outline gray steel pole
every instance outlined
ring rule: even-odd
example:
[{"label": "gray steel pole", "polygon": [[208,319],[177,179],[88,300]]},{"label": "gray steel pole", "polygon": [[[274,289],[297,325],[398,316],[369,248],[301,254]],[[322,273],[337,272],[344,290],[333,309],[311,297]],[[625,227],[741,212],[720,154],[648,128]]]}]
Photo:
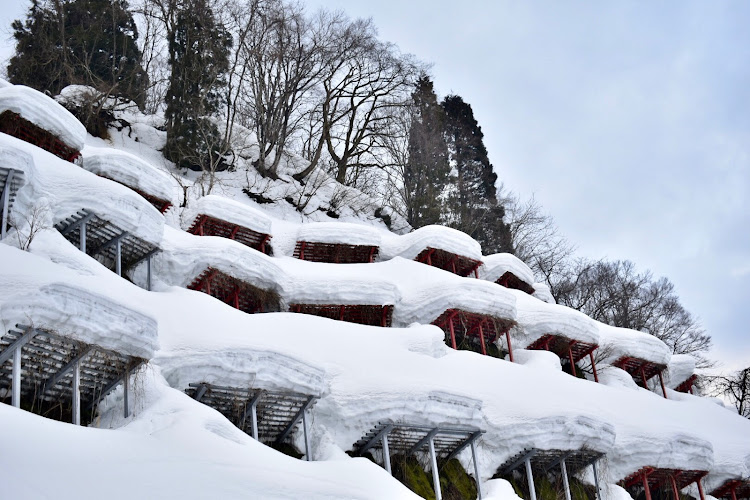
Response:
[{"label": "gray steel pole", "polygon": [[534,481],[531,464],[530,458],[526,458],[525,465],[529,490],[531,500],[537,500],[535,489]]},{"label": "gray steel pole", "polygon": [[563,482],[566,500],[571,500],[570,487],[566,468],[565,459],[563,459],[560,464],[561,466],[561,471]]},{"label": "gray steel pole", "polygon": [[0,239],[5,238],[7,225],[9,216],[9,207],[10,189],[12,182],[14,171],[10,170],[6,179],[5,185],[2,192],[2,218],[1,222],[2,226],[0,229]]},{"label": "gray steel pole", "polygon": [[438,469],[433,437],[430,437],[429,442],[429,449],[432,467],[433,484],[436,498],[436,500],[442,500],[441,487],[440,489],[439,471]]},{"label": "gray steel pole", "polygon": [[118,238],[115,244],[116,248],[116,264],[115,262],[116,269],[116,273],[118,276],[122,276],[122,268],[121,261],[122,263],[121,248],[121,240],[119,239]]},{"label": "gray steel pole", "polygon": [[150,254],[147,258],[147,290],[151,292],[152,286],[152,273],[151,262],[151,258]]},{"label": "gray steel pole", "polygon": [[84,253],[86,253],[86,230],[87,222],[84,221],[81,225],[80,230],[80,234],[79,249]]},{"label": "gray steel pole", "polygon": [[391,464],[389,446],[388,439],[388,435],[389,434],[385,433],[382,438],[383,454],[383,459],[385,468],[390,475],[392,475],[392,469]]},{"label": "gray steel pole", "polygon": [[17,408],[20,408],[21,371],[21,348],[19,345],[14,351],[13,355],[12,378],[12,405]]},{"label": "gray steel pole", "polygon": [[126,369],[124,380],[124,418],[129,418],[129,385],[130,385],[129,381],[130,375]]},{"label": "gray steel pole", "polygon": [[595,460],[592,464],[594,478],[596,491],[596,499],[601,500],[601,494],[596,464]]},{"label": "gray steel pole", "polygon": [[252,436],[257,442],[258,438],[258,431],[257,408],[257,399],[251,404],[251,418]]},{"label": "gray steel pole", "polygon": [[305,445],[306,461],[311,461],[310,450],[310,444],[309,440],[307,420],[306,415],[307,411],[303,411],[302,416],[303,430]]},{"label": "gray steel pole", "polygon": [[80,363],[75,363],[73,370],[72,397],[73,425],[80,425],[80,416],[81,412],[80,403]]},{"label": "gray steel pole", "polygon": [[477,486],[478,496],[478,500],[482,500],[483,499],[481,483],[477,458],[476,444],[476,440],[472,440],[471,443],[472,460],[473,460],[475,474],[475,478]]}]

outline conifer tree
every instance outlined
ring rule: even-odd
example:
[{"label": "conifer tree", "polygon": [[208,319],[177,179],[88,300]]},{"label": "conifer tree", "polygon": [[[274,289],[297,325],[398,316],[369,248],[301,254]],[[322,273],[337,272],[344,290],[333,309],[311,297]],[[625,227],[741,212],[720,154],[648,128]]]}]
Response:
[{"label": "conifer tree", "polygon": [[442,196],[449,178],[448,152],[443,131],[445,120],[444,112],[438,102],[433,86],[433,82],[426,76],[422,76],[417,81],[412,95],[413,115],[409,132],[408,159],[404,169],[404,197],[406,218],[411,226],[415,228],[440,222],[442,210]]},{"label": "conifer tree", "polygon": [[218,22],[207,0],[194,0],[175,7],[174,24],[168,36],[171,71],[165,111],[167,140],[164,150],[165,156],[179,166],[204,171],[213,172],[227,168],[222,156],[226,151],[226,145],[212,117],[219,109],[224,80],[229,65],[228,58],[232,42],[227,30]]},{"label": "conifer tree", "polygon": [[33,0],[25,21],[17,20],[12,23],[13,35],[16,42],[16,50],[8,65],[8,77],[11,82],[56,94],[66,86],[72,84],[89,85],[106,94],[122,96],[143,106],[148,78],[141,64],[141,53],[137,45],[138,31],[127,2],[123,0],[85,0],[47,1]]},{"label": "conifer tree", "polygon": [[449,225],[470,235],[478,241],[486,254],[500,252],[512,252],[510,233],[503,219],[505,212],[503,206],[498,204],[496,186],[497,177],[489,160],[481,129],[474,117],[472,107],[459,96],[451,95],[445,97],[441,104],[446,116],[445,129],[445,138],[448,148],[454,177],[448,198],[448,209],[444,214],[444,220]]}]

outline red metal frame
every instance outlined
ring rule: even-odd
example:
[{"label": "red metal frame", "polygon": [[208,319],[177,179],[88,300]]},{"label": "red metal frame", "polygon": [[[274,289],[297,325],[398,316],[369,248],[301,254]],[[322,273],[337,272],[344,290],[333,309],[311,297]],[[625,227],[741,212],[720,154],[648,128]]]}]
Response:
[{"label": "red metal frame", "polygon": [[69,146],[51,133],[25,119],[18,114],[7,110],[0,114],[0,132],[7,134],[39,147],[65,160],[73,163],[80,157],[81,152]]},{"label": "red metal frame", "polygon": [[576,340],[572,340],[560,335],[550,334],[545,334],[529,345],[526,349],[531,350],[545,350],[553,352],[558,355],[561,359],[567,359],[571,366],[571,371],[574,376],[577,376],[576,367],[576,363],[585,357],[589,356],[594,376],[595,381],[598,382],[598,375],[593,355],[593,353],[599,346],[596,344],[588,343]]},{"label": "red metal frame", "polygon": [[510,342],[509,331],[514,321],[455,309],[448,309],[431,323],[444,330],[447,336],[446,341],[453,349],[457,349],[457,334],[464,338],[471,337],[478,339],[482,354],[487,354],[486,341],[496,342],[500,335],[505,334],[508,343],[510,360],[513,361],[512,346]]},{"label": "red metal frame", "polygon": [[663,371],[667,366],[661,365],[635,357],[623,356],[614,363],[613,366],[623,369],[631,375],[638,385],[648,389],[647,381],[655,376],[659,377],[660,382],[664,398],[667,398],[666,388],[663,379]]},{"label": "red metal frame", "polygon": [[675,500],[680,500],[679,491],[692,483],[696,483],[701,500],[705,500],[705,496],[702,488],[701,479],[707,475],[709,471],[693,470],[671,469],[664,469],[646,466],[634,473],[619,482],[620,486],[626,489],[630,489],[639,486],[643,487],[645,495],[647,500],[651,500],[651,489],[655,488],[668,487],[671,489]]},{"label": "red metal frame", "polygon": [[676,387],[675,388],[676,391],[680,392],[693,394],[693,387],[699,377],[695,374],[691,375],[691,376]]},{"label": "red metal frame", "polygon": [[290,312],[314,315],[347,322],[365,325],[386,327],[390,327],[392,323],[392,319],[393,305],[337,305],[329,304],[325,305],[303,304],[292,304],[290,307]]},{"label": "red metal frame", "polygon": [[263,253],[268,253],[270,249],[267,245],[271,238],[268,234],[260,233],[236,224],[203,214],[199,214],[196,218],[191,226],[188,230],[189,233],[202,236],[218,236],[234,240]]},{"label": "red metal frame", "polygon": [[192,290],[201,291],[208,294],[237,309],[250,314],[278,310],[278,302],[269,303],[268,298],[259,296],[262,290],[252,285],[235,278],[213,268],[209,267],[195,279],[188,287]]},{"label": "red metal frame", "polygon": [[428,247],[419,254],[415,260],[422,263],[448,271],[463,277],[466,277],[473,273],[475,277],[478,277],[478,269],[481,264],[481,261],[462,256],[439,249]]},{"label": "red metal frame", "polygon": [[735,479],[726,481],[723,485],[711,492],[711,496],[718,498],[725,498],[733,500],[744,499],[750,498],[750,480]]},{"label": "red metal frame", "polygon": [[295,246],[294,257],[303,260],[318,262],[347,264],[350,263],[372,263],[379,252],[379,247],[370,245],[354,245],[334,243],[327,243],[303,241],[298,241]]},{"label": "red metal frame", "polygon": [[496,282],[496,283],[507,288],[520,290],[528,294],[532,295],[535,291],[532,285],[527,283],[516,276],[516,275],[509,271],[506,271]]}]

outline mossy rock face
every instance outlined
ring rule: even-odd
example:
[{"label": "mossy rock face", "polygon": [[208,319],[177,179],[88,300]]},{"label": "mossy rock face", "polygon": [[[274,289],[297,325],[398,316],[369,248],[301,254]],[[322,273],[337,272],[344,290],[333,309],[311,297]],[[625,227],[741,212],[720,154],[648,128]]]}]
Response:
[{"label": "mossy rock face", "polygon": [[477,489],[475,480],[467,473],[461,464],[457,459],[452,459],[441,467],[440,480],[443,500],[473,500],[477,498]]},{"label": "mossy rock face", "polygon": [[393,476],[400,481],[412,491],[423,498],[430,500],[435,500],[436,496],[432,487],[432,481],[431,477],[422,467],[415,457],[406,457],[402,455],[394,455],[391,458]]}]

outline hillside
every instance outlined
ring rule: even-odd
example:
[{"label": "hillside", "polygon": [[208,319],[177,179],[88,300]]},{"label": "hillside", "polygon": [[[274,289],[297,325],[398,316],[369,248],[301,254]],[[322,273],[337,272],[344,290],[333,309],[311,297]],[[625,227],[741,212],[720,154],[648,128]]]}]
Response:
[{"label": "hillside", "polygon": [[[485,499],[529,498],[526,463],[533,472],[541,499],[564,495],[569,473],[576,498],[660,498],[678,492],[698,499],[709,492],[728,498],[727,480],[750,482],[750,422],[713,399],[690,393],[695,365],[646,333],[610,327],[555,303],[525,264],[509,254],[483,255],[479,244],[459,231],[432,225],[414,231],[367,196],[318,172],[303,185],[290,176],[296,169],[282,165],[278,181],[263,178],[252,169],[255,146],[249,132],[233,147],[244,155],[232,171],[218,172],[210,196],[198,173],[178,170],[160,155],[165,139],[160,117],[129,111],[120,116],[129,126],[111,132],[109,141],[88,136],[76,119],[46,95],[6,83],[0,90],[0,110],[21,116],[15,129],[0,123],[0,170],[14,170],[6,193],[9,228],[0,246],[0,427],[3,498],[209,498],[402,499],[419,497],[388,474],[384,448],[391,451],[394,472],[406,476],[423,495],[434,495],[431,472],[437,461],[443,470],[444,499],[471,489],[450,478],[472,476]],[[462,471],[449,477],[448,458],[458,458]],[[417,455],[420,472],[404,473],[412,463],[402,457]],[[81,154],[61,158],[59,144]],[[641,492],[645,480],[653,491]]]}]

